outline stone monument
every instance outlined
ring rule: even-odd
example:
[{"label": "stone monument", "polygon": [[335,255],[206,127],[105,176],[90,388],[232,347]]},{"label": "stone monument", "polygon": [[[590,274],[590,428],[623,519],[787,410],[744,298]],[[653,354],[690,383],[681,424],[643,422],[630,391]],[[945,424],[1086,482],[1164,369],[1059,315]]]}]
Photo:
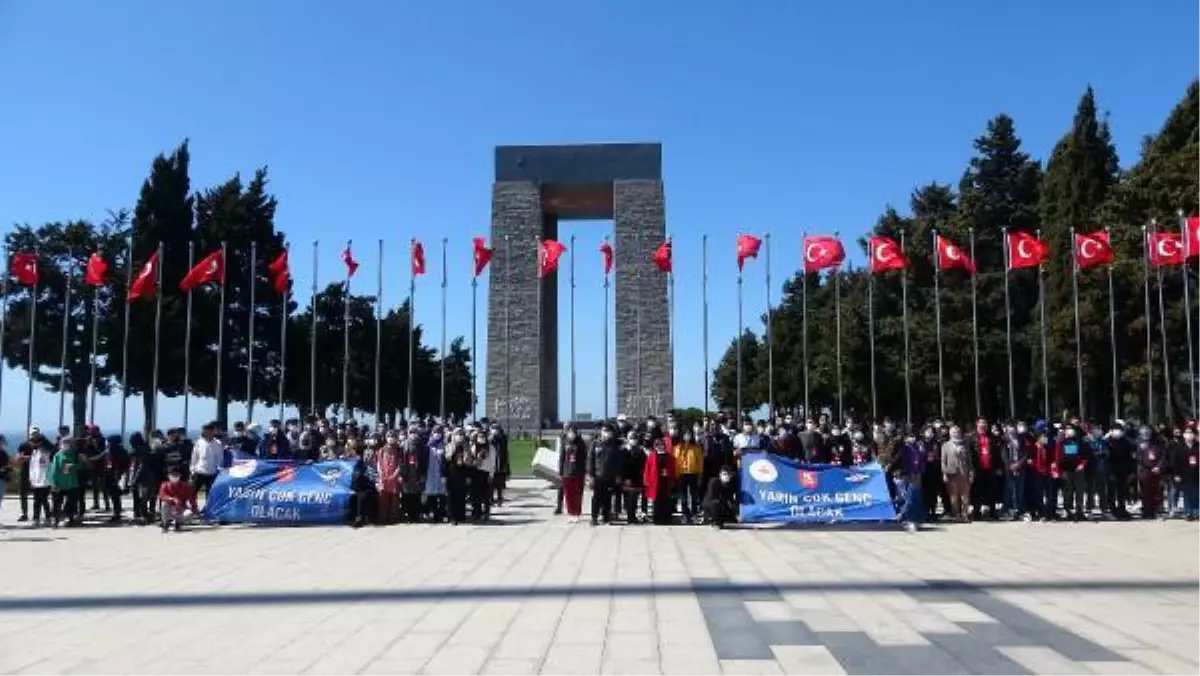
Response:
[{"label": "stone monument", "polygon": [[[660,144],[594,144],[562,146],[500,146],[495,149],[495,181],[492,187],[491,245],[495,248],[489,280],[485,414],[517,430],[531,431],[559,421],[558,280],[538,277],[538,241],[558,238],[558,223],[563,220],[613,220],[615,308],[615,329],[610,335],[615,342],[616,398],[610,412],[635,416],[662,415],[673,406],[673,380],[667,278],[652,262],[653,252],[666,237]],[[602,285],[600,252],[579,250],[577,284]],[[581,304],[576,313],[576,333],[600,333],[603,308]],[[599,392],[605,385],[599,382],[580,382],[576,391]],[[604,357],[593,352],[575,357],[595,363]]]}]

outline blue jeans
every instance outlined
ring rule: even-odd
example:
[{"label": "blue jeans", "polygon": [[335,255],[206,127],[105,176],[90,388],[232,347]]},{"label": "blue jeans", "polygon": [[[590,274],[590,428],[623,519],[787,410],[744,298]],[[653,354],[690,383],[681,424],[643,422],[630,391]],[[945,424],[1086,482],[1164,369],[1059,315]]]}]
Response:
[{"label": "blue jeans", "polygon": [[1005,510],[1015,517],[1023,513],[1025,505],[1024,500],[1025,479],[1020,474],[1010,475],[1006,476],[1005,487],[1004,506]]},{"label": "blue jeans", "polygon": [[1164,515],[1169,515],[1177,512],[1179,503],[1183,495],[1181,488],[1181,483],[1175,481],[1174,476],[1166,481],[1167,485],[1167,499],[1162,511]]},{"label": "blue jeans", "polygon": [[1185,515],[1193,518],[1200,517],[1200,486],[1185,483],[1181,485],[1181,491],[1183,495]]},{"label": "blue jeans", "polygon": [[921,492],[921,487],[917,481],[906,481],[904,484],[904,504],[902,513],[899,518],[903,522],[910,522],[914,524],[918,524],[922,523],[925,510]]}]

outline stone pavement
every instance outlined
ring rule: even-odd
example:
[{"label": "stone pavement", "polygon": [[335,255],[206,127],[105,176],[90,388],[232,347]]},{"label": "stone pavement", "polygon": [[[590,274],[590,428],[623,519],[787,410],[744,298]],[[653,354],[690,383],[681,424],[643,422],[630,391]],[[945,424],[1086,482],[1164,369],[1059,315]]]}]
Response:
[{"label": "stone pavement", "polygon": [[1097,673],[1198,673],[1198,528],[1192,523],[988,524],[937,527],[914,535],[893,529],[717,530],[706,527],[572,526],[550,516],[553,495],[534,482],[517,482],[512,499],[490,525],[369,528],[207,528],[163,536],[156,528],[17,529],[14,500],[5,501],[0,520],[0,672],[33,673],[700,673]]}]

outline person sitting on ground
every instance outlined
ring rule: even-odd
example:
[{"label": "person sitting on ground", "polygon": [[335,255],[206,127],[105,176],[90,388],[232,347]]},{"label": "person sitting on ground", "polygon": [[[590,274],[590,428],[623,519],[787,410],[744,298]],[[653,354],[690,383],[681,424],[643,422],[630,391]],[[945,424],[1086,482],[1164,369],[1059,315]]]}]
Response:
[{"label": "person sitting on ground", "polygon": [[707,485],[703,502],[703,508],[706,519],[711,525],[717,528],[723,528],[726,523],[736,521],[737,515],[737,502],[738,498],[733,481],[733,470],[731,466],[726,465],[721,467],[718,476],[711,479]]},{"label": "person sitting on ground", "polygon": [[160,486],[158,494],[158,501],[161,529],[165,534],[171,526],[177,532],[181,530],[182,524],[191,520],[198,511],[195,495],[190,485],[182,480],[182,471],[177,467],[170,467],[167,474],[168,478]]}]

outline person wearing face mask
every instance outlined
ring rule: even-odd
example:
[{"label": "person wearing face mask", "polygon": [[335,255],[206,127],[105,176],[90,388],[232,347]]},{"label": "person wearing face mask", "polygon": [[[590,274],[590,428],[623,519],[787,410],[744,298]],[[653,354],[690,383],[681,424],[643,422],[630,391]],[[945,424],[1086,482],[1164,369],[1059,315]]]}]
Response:
[{"label": "person wearing face mask", "polygon": [[824,445],[822,437],[814,421],[810,419],[805,421],[804,427],[796,436],[797,443],[800,448],[801,458],[807,463],[823,463],[827,462],[824,456]]},{"label": "person wearing face mask", "polygon": [[970,450],[958,425],[952,425],[949,431],[949,440],[941,446],[941,469],[950,499],[950,512],[961,522],[970,522],[968,510],[973,463]]},{"label": "person wearing face mask", "polygon": [[1164,461],[1164,453],[1160,443],[1154,436],[1153,431],[1148,425],[1141,425],[1138,434],[1138,445],[1136,454],[1138,482],[1141,499],[1141,516],[1145,519],[1155,518],[1160,510],[1162,497],[1162,465]]},{"label": "person wearing face mask", "polygon": [[1024,492],[1026,479],[1025,472],[1028,458],[1027,449],[1024,445],[1015,425],[1008,423],[1001,427],[1001,436],[997,438],[1000,450],[1000,462],[1004,473],[1003,482],[1004,490],[1003,507],[1007,517],[1012,520],[1026,519]]},{"label": "person wearing face mask", "polygon": [[449,521],[453,525],[458,525],[467,521],[467,512],[466,508],[469,492],[470,477],[473,471],[467,461],[469,454],[468,444],[462,431],[455,429],[445,449],[445,461],[443,470],[445,482],[447,509]]},{"label": "person wearing face mask", "polygon": [[616,481],[620,471],[621,461],[620,445],[616,438],[614,426],[605,421],[601,426],[599,435],[593,442],[587,457],[585,472],[592,489],[591,509],[590,514],[592,526],[598,525],[601,518],[606,525],[612,522],[613,495],[616,490]]},{"label": "person wearing face mask", "polygon": [[496,468],[492,478],[493,502],[498,506],[503,505],[507,479],[511,474],[508,443],[508,436],[498,423],[492,422],[487,425],[487,436],[490,449],[495,458]]},{"label": "person wearing face mask", "polygon": [[422,498],[428,466],[428,456],[423,439],[413,430],[398,448],[400,502],[403,519],[408,523],[419,523],[422,515]]},{"label": "person wearing face mask", "polygon": [[[882,425],[872,426],[872,441],[874,446],[876,458],[882,467],[886,468],[891,467],[902,452],[902,440],[896,433],[895,427],[889,419]],[[888,475],[893,476],[889,471]]]},{"label": "person wearing face mask", "polygon": [[1109,476],[1111,469],[1111,450],[1102,428],[1097,424],[1092,424],[1088,432],[1088,442],[1092,452],[1092,460],[1086,467],[1087,494],[1087,512],[1091,513],[1097,507],[1103,518],[1111,518],[1111,500],[1108,494]]},{"label": "person wearing face mask", "polygon": [[732,441],[717,422],[710,422],[700,443],[704,454],[704,467],[702,479],[702,486],[706,489],[711,479],[717,478],[720,468],[727,465],[732,466],[735,462]]},{"label": "person wearing face mask", "polygon": [[282,430],[279,420],[270,420],[268,430],[259,443],[258,450],[259,458],[287,460],[292,458],[292,452],[291,445],[286,433]]},{"label": "person wearing face mask", "polygon": [[168,470],[167,480],[160,485],[158,493],[158,504],[161,530],[165,533],[173,526],[176,532],[180,531],[183,524],[199,512],[195,494],[189,484],[183,480],[181,471],[177,466]]},{"label": "person wearing face mask", "polygon": [[446,441],[444,428],[439,426],[434,428],[426,445],[427,463],[424,490],[424,501],[423,509],[424,515],[434,523],[441,523],[446,520],[446,487],[443,473],[445,462]]},{"label": "person wearing face mask", "polygon": [[1186,428],[1182,434],[1183,444],[1177,457],[1173,458],[1174,471],[1173,476],[1178,479],[1180,490],[1183,495],[1184,505],[1184,517],[1189,521],[1196,521],[1200,516],[1200,441],[1198,441],[1196,428],[1193,424]]},{"label": "person wearing face mask", "polygon": [[941,470],[941,445],[937,440],[935,430],[929,425],[922,428],[918,443],[924,456],[924,469],[922,477],[922,494],[925,511],[925,522],[934,522],[938,521],[938,501],[941,500],[942,512],[949,517],[949,500]]},{"label": "person wearing face mask", "polygon": [[835,424],[830,427],[829,434],[824,438],[825,446],[824,454],[830,463],[837,464],[847,467],[852,465],[851,443],[848,433]]},{"label": "person wearing face mask", "polygon": [[673,517],[676,468],[675,457],[668,449],[670,438],[653,441],[644,466],[643,481],[646,499],[650,504],[653,523],[657,525],[670,525]]},{"label": "person wearing face mask", "polygon": [[975,432],[970,442],[970,446],[974,465],[974,477],[971,489],[972,518],[978,520],[985,508],[991,520],[997,520],[999,515],[996,505],[1002,495],[1003,482],[1005,470],[1002,456],[1003,452],[999,440],[990,433],[986,419],[981,418],[977,421]]},{"label": "person wearing face mask", "polygon": [[1090,444],[1084,439],[1075,425],[1069,424],[1064,427],[1057,455],[1063,484],[1064,507],[1068,518],[1077,523],[1086,519],[1085,504],[1086,482],[1085,472],[1092,456]]},{"label": "person wearing face mask", "polygon": [[480,431],[474,433],[473,453],[476,470],[472,480],[472,517],[476,520],[486,520],[490,518],[492,505],[493,487],[493,477],[497,467],[497,458],[484,432]]},{"label": "person wearing face mask", "polygon": [[1128,507],[1132,487],[1136,484],[1136,464],[1135,459],[1136,447],[1126,430],[1124,422],[1118,419],[1107,435],[1107,441],[1109,448],[1109,479],[1107,491],[1110,503],[1109,507],[1114,517],[1121,520],[1130,518]]},{"label": "person wearing face mask", "polygon": [[559,475],[561,479],[561,487],[569,523],[578,523],[582,510],[582,501],[588,456],[586,444],[579,434],[574,424],[567,424],[559,456]]},{"label": "person wearing face mask", "polygon": [[711,480],[706,487],[703,506],[706,521],[716,528],[723,528],[727,523],[736,521],[737,513],[738,495],[733,483],[733,468],[729,466],[720,467],[718,475]]},{"label": "person wearing face mask", "polygon": [[[854,429],[850,435],[851,439],[850,448],[850,460],[852,465],[857,466],[867,464],[875,459],[875,448],[871,441],[867,439],[865,433],[860,429]],[[894,496],[895,492],[895,488],[889,480],[889,493]]]},{"label": "person wearing face mask", "polygon": [[699,516],[701,499],[700,484],[703,466],[703,453],[692,432],[686,430],[678,444],[673,444],[677,478],[677,499],[680,505],[685,523],[691,523],[694,517]]},{"label": "person wearing face mask", "polygon": [[[1173,436],[1170,441],[1166,443],[1163,467],[1163,480],[1167,486],[1167,504],[1163,511],[1165,517],[1174,518],[1186,512],[1186,506],[1182,509],[1177,510],[1179,503],[1183,498],[1183,491],[1184,477],[1188,469],[1188,454],[1190,443],[1186,440],[1183,431],[1177,429],[1173,431],[1179,436]],[[1194,432],[1189,431],[1194,443]]]},{"label": "person wearing face mask", "polygon": [[[641,440],[635,432],[630,434],[623,456],[624,463],[620,473],[622,500],[626,523],[631,524],[640,523],[638,506],[640,501],[644,501],[644,472],[647,455],[645,446],[651,442],[652,437],[647,433]],[[641,510],[645,511],[644,503]]]},{"label": "person wearing face mask", "polygon": [[[385,525],[394,523],[399,516],[399,499],[401,475],[400,450],[393,435],[389,435],[382,446],[374,455],[373,459],[377,474],[376,489],[377,515],[376,522]],[[364,459],[363,462],[369,465],[371,461]]]}]

